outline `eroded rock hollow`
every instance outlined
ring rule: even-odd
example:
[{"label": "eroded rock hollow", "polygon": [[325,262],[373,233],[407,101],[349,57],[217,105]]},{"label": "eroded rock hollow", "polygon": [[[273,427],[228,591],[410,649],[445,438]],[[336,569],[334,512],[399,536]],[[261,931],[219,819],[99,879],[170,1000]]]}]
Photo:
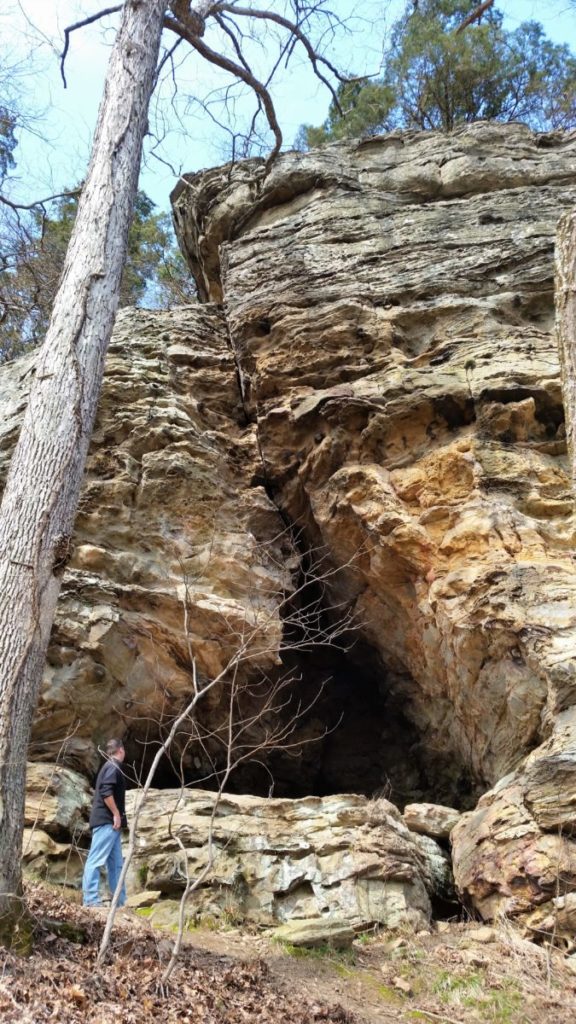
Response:
[{"label": "eroded rock hollow", "polygon": [[[119,317],[77,527],[74,561],[67,573],[33,740],[31,757],[93,771],[96,746],[110,731],[126,734],[132,759],[143,769],[158,738],[191,692],[190,647],[203,681],[221,672],[239,636],[251,635],[238,677],[247,716],[262,706],[262,679],[275,686],[288,670],[298,702],[325,686],[295,727],[292,749],[265,753],[240,767],[230,780],[237,792],[289,797],[344,792],[382,795],[401,805],[424,800],[467,810],[451,833],[455,876],[460,895],[482,915],[530,914],[535,928],[576,877],[572,835],[576,797],[576,580],[573,508],[566,458],[559,368],[553,333],[553,253],[555,226],[562,212],[576,204],[576,136],[532,133],[523,126],[480,123],[452,133],[404,133],[282,156],[269,172],[259,160],[184,177],[171,198],[179,238],[197,282],[201,305],[166,313],[128,312]],[[347,652],[282,650],[292,601],[302,597],[302,563],[321,553],[321,614],[332,622],[345,608]],[[203,779],[218,756],[215,735],[224,697],[217,687],[200,713],[210,743],[181,735],[175,759],[163,767],[165,784]],[[29,366],[18,362],[2,369],[0,387],[13,397],[3,427],[6,452],[15,433]],[[261,718],[249,738],[256,746],[263,732]]]}]

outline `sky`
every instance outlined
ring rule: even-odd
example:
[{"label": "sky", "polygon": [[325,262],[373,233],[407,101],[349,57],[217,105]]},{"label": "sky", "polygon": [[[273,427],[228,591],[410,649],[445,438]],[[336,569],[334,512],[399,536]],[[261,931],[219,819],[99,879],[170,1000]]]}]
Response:
[{"label": "sky", "polygon": [[[64,89],[60,74],[58,55],[62,48],[63,28],[115,2],[94,0],[0,0],[0,33],[3,63],[13,68],[12,82],[31,116],[30,130],[22,133],[16,153],[17,164],[10,196],[25,202],[78,183],[86,165],[115,22],[113,17],[73,33],[66,68],[68,87]],[[214,89],[224,79],[207,66],[191,60],[178,70],[180,124],[172,112],[172,84],[164,88],[157,119],[151,118],[163,140],[150,139],[140,184],[161,209],[168,209],[168,196],[179,174],[223,163],[230,155],[230,136],[211,119],[219,113],[214,103]],[[349,19],[346,32],[341,32],[326,52],[338,67],[357,73],[378,74],[384,36],[402,6],[399,0],[332,0],[330,7],[339,17]],[[290,147],[302,123],[319,124],[325,119],[331,96],[313,75],[302,51],[280,78],[274,96],[285,141]],[[497,6],[505,14],[507,27],[513,29],[525,19],[539,20],[552,41],[569,44],[576,52],[576,6],[571,8],[569,0],[499,0]],[[184,98],[201,94],[209,97],[211,116]],[[238,101],[234,111],[239,120],[247,116],[247,104]],[[252,56],[257,65],[265,58],[256,49]],[[271,7],[280,11],[284,5],[280,0],[272,0]],[[29,74],[31,56],[34,70]]]}]

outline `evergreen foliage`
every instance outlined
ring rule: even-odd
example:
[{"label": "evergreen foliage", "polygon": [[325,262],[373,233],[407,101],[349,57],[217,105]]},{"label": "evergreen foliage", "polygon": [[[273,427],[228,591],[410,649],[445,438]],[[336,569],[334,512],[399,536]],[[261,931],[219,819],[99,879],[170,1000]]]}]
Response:
[{"label": "evergreen foliage", "polygon": [[503,27],[503,14],[496,8],[488,9],[478,22],[457,31],[476,5],[472,0],[411,0],[402,16],[394,25],[385,58],[385,72],[379,80],[355,80],[340,85],[339,96],[342,115],[332,103],[326,122],[320,127],[302,126],[296,145],[311,146],[335,139],[353,137],[401,128],[452,130],[459,125],[477,120],[522,121],[538,131],[576,126],[576,58],[567,45],[556,44],[547,39],[541,25],[533,21],[525,22],[512,32]]},{"label": "evergreen foliage", "polygon": [[[53,201],[49,215],[42,207],[37,207],[26,224],[20,219],[11,223],[11,232],[4,231],[3,246],[3,268],[0,272],[0,362],[10,359],[42,340],[48,324],[76,214],[79,194],[78,189]],[[174,244],[170,219],[166,213],[155,213],[155,204],[143,191],[138,192],[129,236],[127,259],[122,278],[119,307],[144,304],[157,308],[166,308],[173,304],[194,301],[195,295],[193,283],[178,249]]]},{"label": "evergreen foliage", "polygon": [[15,163],[12,153],[17,143],[15,135],[16,119],[12,111],[4,105],[0,104],[0,183],[4,180],[10,168],[14,167]]}]

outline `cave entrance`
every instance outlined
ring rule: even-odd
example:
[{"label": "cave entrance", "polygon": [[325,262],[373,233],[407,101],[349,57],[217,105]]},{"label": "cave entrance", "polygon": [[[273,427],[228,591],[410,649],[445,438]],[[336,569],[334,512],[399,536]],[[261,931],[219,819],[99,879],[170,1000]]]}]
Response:
[{"label": "cave entrance", "polygon": [[[369,649],[356,645],[347,655],[325,648],[301,654],[283,669],[294,679],[290,699],[281,712],[287,722],[294,718],[294,725],[284,749],[256,752],[232,773],[227,788],[230,792],[289,798],[347,793],[386,798],[401,809],[409,802],[443,803],[463,809],[473,806],[479,793],[465,770],[449,751],[433,751],[410,718],[409,680],[404,687],[385,670]],[[160,788],[171,788],[181,784],[208,789],[216,788],[214,781],[208,778],[202,752],[190,746],[184,758],[165,758],[159,766],[154,785]],[[306,713],[295,719],[296,709],[309,706]]]},{"label": "cave entrance", "polygon": [[385,670],[371,651],[359,644],[348,655],[321,648],[300,657],[298,667],[301,679],[294,698],[303,700],[321,686],[322,690],[317,703],[295,728],[292,743],[302,739],[303,745],[285,752],[280,750],[271,754],[265,771],[257,766],[238,773],[232,782],[236,791],[295,798],[312,795],[323,796],[339,793],[354,793],[372,797],[385,797],[401,809],[409,802],[443,803],[463,809],[474,805],[479,794],[463,766],[448,751],[431,751],[409,716],[410,705],[406,692]]}]

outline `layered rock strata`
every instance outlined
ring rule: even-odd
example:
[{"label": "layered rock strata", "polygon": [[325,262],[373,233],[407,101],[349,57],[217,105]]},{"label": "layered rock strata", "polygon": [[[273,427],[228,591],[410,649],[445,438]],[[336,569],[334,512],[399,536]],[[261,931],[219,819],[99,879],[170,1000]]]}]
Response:
[{"label": "layered rock strata", "polygon": [[[159,738],[194,693],[194,665],[198,686],[204,686],[225,670],[242,647],[243,661],[235,669],[237,682],[260,679],[275,670],[282,636],[281,605],[292,589],[292,571],[296,565],[289,535],[260,482],[262,474],[255,427],[246,424],[224,318],[217,308],[193,306],[166,314],[132,310],[119,315],[107,362],[106,373],[75,529],[73,557],[64,578],[33,735],[31,757],[35,760],[58,761],[91,775],[100,761],[97,749],[110,735],[123,735],[137,775],[147,764]],[[2,473],[17,431],[34,362],[26,358],[0,368]],[[196,777],[211,772],[209,755],[190,740],[190,724],[172,753],[176,773],[193,771]],[[208,716],[210,730],[227,717],[222,690],[215,687],[201,704],[200,715]]]},{"label": "layered rock strata", "polygon": [[53,883],[79,887],[84,863],[81,848],[88,840],[88,819],[92,801],[92,793],[85,777],[60,765],[29,763],[27,767],[25,814],[23,844],[23,867],[25,872],[35,878],[41,878]]},{"label": "layered rock strata", "polygon": [[419,732],[429,771],[441,799],[461,806],[465,789],[479,792],[507,777],[453,833],[457,877],[463,893],[488,917],[502,909],[517,912],[552,896],[560,875],[572,887],[574,745],[565,721],[576,703],[576,574],[571,490],[567,472],[559,370],[553,335],[553,253],[555,226],[562,212],[576,203],[576,136],[532,133],[521,125],[477,124],[452,133],[398,134],[281,157],[269,174],[260,161],[210,171],[182,182],[173,195],[176,224],[202,295],[223,301],[242,377],[244,401],[258,427],[269,487],[283,511],[346,572],[332,599],[348,599],[364,639],[381,657],[381,685],[395,693]]},{"label": "layered rock strata", "polygon": [[145,805],[139,822],[137,848],[131,875],[133,888],[145,887],[170,897],[182,893],[188,876],[198,880],[210,862],[210,870],[192,896],[187,911],[188,915],[255,921],[265,925],[290,921],[343,922],[358,930],[377,924],[392,928],[407,925],[417,928],[429,925],[434,898],[445,899],[450,890],[451,878],[446,854],[431,839],[409,832],[396,808],[386,800],[369,801],[357,796],[311,797],[297,801],[225,795],[215,809],[215,794],[198,791],[155,791]]},{"label": "layered rock strata", "polygon": [[[211,918],[223,921],[252,921],[269,927],[294,922],[324,936],[327,929],[343,927],[346,933],[378,924],[392,928],[408,926],[416,929],[430,925],[434,906],[455,899],[448,854],[429,837],[411,832],[395,807],[385,799],[372,800],[352,795],[287,800],[227,795],[219,799],[207,790],[151,790],[138,815],[135,851],[127,879],[130,906],[153,906],[152,920],[160,924],[175,924],[180,899],[188,878],[199,883],[186,904],[186,919]],[[81,884],[91,798],[85,778],[58,765],[28,764],[23,857],[25,871],[32,876],[78,888]],[[133,820],[140,791],[127,792],[127,816]],[[420,812],[420,824],[434,821],[442,809],[428,808],[427,816]]]},{"label": "layered rock strata", "polygon": [[[401,795],[401,779],[416,763],[428,779],[411,784],[402,799],[437,800],[460,809],[491,787],[452,832],[456,879],[463,897],[489,918],[503,911],[546,922],[576,887],[574,829],[576,574],[571,490],[567,472],[558,362],[553,337],[553,246],[556,221],[576,200],[576,136],[557,133],[537,135],[520,126],[477,124],[450,134],[399,134],[281,157],[269,174],[258,160],[189,177],[174,194],[175,219],[202,297],[216,303],[166,313],[128,312],[119,317],[76,529],[74,558],[66,575],[34,735],[32,758],[94,771],[97,745],[112,731],[125,735],[139,767],[194,690],[194,665],[201,687],[229,665],[240,638],[251,638],[239,674],[242,685],[275,678],[283,636],[282,615],[298,563],[285,524],[339,572],[320,587],[328,620],[331,607],[349,608],[358,638],[337,684],[347,690],[347,716],[355,720],[370,683],[381,697],[364,718],[374,748],[389,748],[397,770],[383,792]],[[16,435],[31,364],[26,359],[0,369],[0,470]],[[213,755],[183,734],[174,749],[174,774],[197,781],[213,769]],[[333,778],[354,789],[357,764],[346,748]],[[221,717],[223,694],[217,689],[203,705],[208,734]],[[323,735],[322,719],[311,722],[307,737]]]}]

